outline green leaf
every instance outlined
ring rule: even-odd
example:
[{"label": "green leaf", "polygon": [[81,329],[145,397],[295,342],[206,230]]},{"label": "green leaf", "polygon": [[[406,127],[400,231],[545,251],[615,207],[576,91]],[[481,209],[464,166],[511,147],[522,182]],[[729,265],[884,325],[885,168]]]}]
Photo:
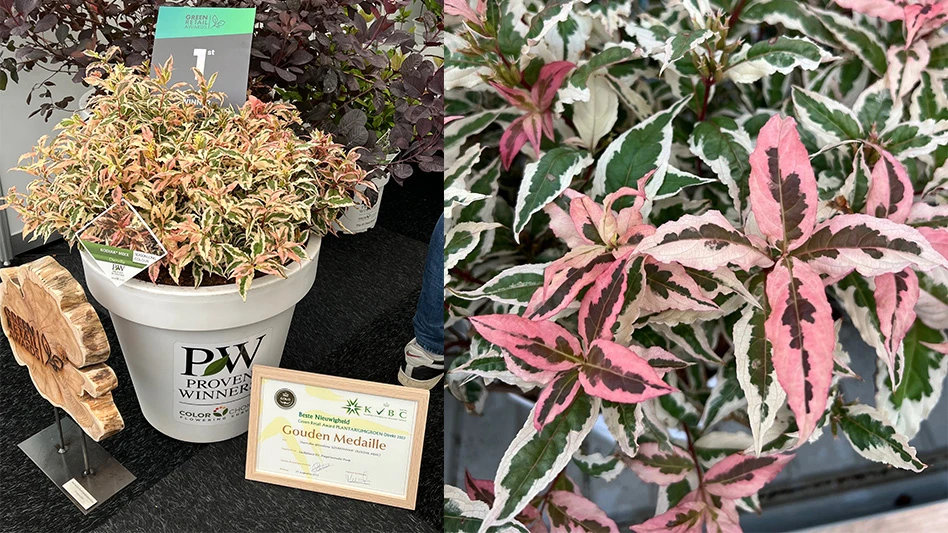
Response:
[{"label": "green leaf", "polygon": [[750,174],[749,155],[753,149],[749,135],[733,119],[726,117],[714,117],[696,124],[689,139],[689,147],[692,153],[701,159],[727,188],[730,197],[737,212],[742,214],[744,207],[744,199],[749,197],[748,179]]},{"label": "green leaf", "polygon": [[568,187],[574,178],[594,161],[588,152],[560,146],[544,153],[539,160],[526,166],[517,199],[513,232],[518,243],[521,231],[526,227],[532,216],[556,198]]},{"label": "green leaf", "polygon": [[[597,165],[593,185],[593,196],[598,199],[623,187],[637,187],[638,180],[654,170],[655,172],[646,185],[646,195],[652,199],[662,186],[668,166],[672,141],[672,121],[690,100],[689,96],[676,102],[666,109],[639,123],[616,138],[604,151]],[[632,204],[630,199],[622,199],[613,206],[616,210]]]},{"label": "green leaf", "polygon": [[632,46],[612,45],[593,55],[583,64],[573,71],[564,87],[561,91],[560,98],[563,103],[571,103],[577,101],[587,101],[590,96],[587,86],[588,78],[601,69],[627,61],[637,57],[635,48]]},{"label": "green leaf", "polygon": [[229,358],[225,356],[215,361],[206,367],[203,376],[209,376],[214,375],[220,372],[225,368]]},{"label": "green leaf", "polygon": [[594,425],[598,417],[600,402],[598,398],[591,397],[580,391],[569,408],[538,432],[533,424],[535,416],[532,410],[524,426],[513,440],[500,462],[495,480],[495,502],[486,520],[490,524],[501,523],[514,517],[529,504],[531,499],[547,486],[568,463]]},{"label": "green leaf", "polygon": [[463,299],[472,300],[487,298],[495,302],[503,304],[525,306],[536,291],[542,287],[544,270],[547,264],[530,264],[512,267],[499,273],[493,278],[484,283],[480,288],[472,291],[456,291],[455,294]]},{"label": "green leaf", "polygon": [[798,87],[794,87],[792,92],[795,114],[805,128],[816,136],[818,140],[823,146],[862,138],[862,133],[859,121],[852,111],[834,100]]},{"label": "green leaf", "polygon": [[[885,365],[879,360],[876,378],[876,405],[892,423],[898,432],[911,439],[918,433],[921,421],[925,420],[940,398],[948,370],[948,356],[939,353],[922,343],[936,344],[945,342],[945,334],[928,327],[918,319],[902,341],[905,348],[905,363],[903,376],[898,388],[894,391]],[[920,274],[920,286],[924,283]]]},{"label": "green leaf", "polygon": [[660,75],[669,64],[673,63],[682,58],[686,54],[694,50],[709,39],[716,35],[708,29],[699,29],[697,30],[685,30],[673,35],[667,39],[661,59],[662,66],[660,70]]},{"label": "green leaf", "polygon": [[788,74],[798,68],[805,70],[815,70],[823,62],[830,60],[833,56],[805,37],[795,37],[779,36],[771,39],[744,46],[733,55],[725,70],[725,76],[737,83],[752,83],[764,77],[778,72]]},{"label": "green leaf", "polygon": [[915,472],[920,472],[927,467],[916,456],[916,452],[904,435],[898,434],[882,413],[874,408],[866,405],[841,406],[838,412],[840,427],[855,451],[860,455],[868,459]]},{"label": "green leaf", "polygon": [[886,49],[878,37],[858,25],[851,19],[833,11],[824,10],[810,6],[810,11],[815,14],[835,39],[851,52],[864,61],[877,76],[883,75],[887,69]]}]

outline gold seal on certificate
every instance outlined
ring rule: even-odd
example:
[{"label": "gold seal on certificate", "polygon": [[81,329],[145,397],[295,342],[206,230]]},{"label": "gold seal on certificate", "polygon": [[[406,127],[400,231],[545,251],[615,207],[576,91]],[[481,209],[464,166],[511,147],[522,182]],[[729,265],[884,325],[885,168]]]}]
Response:
[{"label": "gold seal on certificate", "polygon": [[253,369],[253,378],[246,478],[413,509],[414,510],[428,399],[427,391],[255,365]]}]

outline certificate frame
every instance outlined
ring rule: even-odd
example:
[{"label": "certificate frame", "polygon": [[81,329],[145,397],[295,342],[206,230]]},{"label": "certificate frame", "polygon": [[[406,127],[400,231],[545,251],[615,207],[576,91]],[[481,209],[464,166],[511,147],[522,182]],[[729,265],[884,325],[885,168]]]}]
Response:
[{"label": "certificate frame", "polygon": [[[428,412],[429,394],[428,390],[371,382],[253,364],[247,453],[246,460],[245,479],[279,485],[414,510],[416,505],[422,451]],[[408,478],[404,497],[388,495],[367,489],[350,488],[334,484],[258,470],[257,459],[261,417],[261,397],[264,379],[293,384],[346,391],[417,402],[414,424],[411,432],[412,438],[408,460]]]}]

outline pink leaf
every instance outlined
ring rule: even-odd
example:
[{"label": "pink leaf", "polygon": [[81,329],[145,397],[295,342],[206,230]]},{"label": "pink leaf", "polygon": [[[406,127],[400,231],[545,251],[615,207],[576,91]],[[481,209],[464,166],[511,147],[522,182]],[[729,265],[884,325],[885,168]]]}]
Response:
[{"label": "pink leaf", "polygon": [[704,476],[705,489],[710,493],[724,498],[735,499],[751,496],[759,491],[763,486],[772,481],[788,462],[792,459],[794,455],[773,455],[760,457],[738,453],[724,458],[709,469]]},{"label": "pink leaf", "polygon": [[684,479],[695,467],[694,463],[686,452],[673,445],[671,451],[663,451],[656,443],[644,442],[639,444],[638,454],[624,462],[645,482],[666,486]]},{"label": "pink leaf", "polygon": [[511,165],[523,146],[527,142],[528,138],[527,134],[524,128],[524,122],[526,115],[516,118],[505,131],[501,138],[499,146],[501,154],[501,159],[505,169],[509,169]]},{"label": "pink leaf", "polygon": [[915,40],[919,32],[927,26],[929,28],[936,28],[945,22],[938,19],[944,19],[946,6],[944,2],[934,1],[930,0],[926,2],[917,3],[906,5],[903,10],[903,18],[905,22],[906,34],[906,47],[910,46]]},{"label": "pink leaf", "polygon": [[588,240],[594,243],[606,244],[605,236],[602,231],[603,227],[604,211],[602,207],[586,195],[578,194],[570,201],[570,215],[576,230]]},{"label": "pink leaf", "polygon": [[587,351],[585,362],[580,371],[579,379],[586,391],[593,396],[620,403],[637,403],[672,392],[676,390],[664,382],[650,365],[629,348],[620,345],[613,342],[599,339],[593,342]]},{"label": "pink leaf", "polygon": [[481,501],[486,503],[489,507],[493,505],[494,499],[494,482],[491,480],[482,480],[474,478],[467,469],[465,472],[465,492],[472,501]]},{"label": "pink leaf", "polygon": [[630,254],[626,254],[623,258],[616,261],[598,277],[593,285],[587,292],[582,301],[578,317],[580,335],[587,347],[596,339],[612,340],[612,328],[625,301],[624,297],[627,285],[627,264]]},{"label": "pink leaf", "polygon": [[715,508],[709,505],[705,509],[705,525],[708,533],[743,533],[739,523],[739,515],[736,508],[736,504],[734,500],[721,499],[721,508]]},{"label": "pink leaf", "polygon": [[904,370],[904,352],[899,349],[905,336],[916,319],[915,306],[919,297],[919,285],[917,276],[910,267],[900,272],[884,274],[874,279],[875,287],[876,310],[884,340],[884,344],[888,357],[886,362],[893,388],[899,387]]},{"label": "pink leaf", "polygon": [[511,356],[518,358],[527,364],[540,370],[559,371],[567,370],[578,365],[575,361],[581,350],[578,341],[566,330],[553,322],[543,321],[538,322],[514,315],[495,314],[474,317],[470,319],[473,326],[486,340],[508,351]]},{"label": "pink leaf", "polygon": [[532,86],[532,98],[535,106],[538,111],[544,111],[550,108],[554,98],[563,81],[567,75],[575,66],[573,63],[566,61],[558,61],[545,64],[539,71],[537,82]]},{"label": "pink leaf", "polygon": [[872,171],[871,180],[866,202],[866,213],[879,218],[886,218],[895,222],[903,223],[907,220],[912,207],[913,199],[913,190],[911,181],[905,168],[893,155],[882,149],[876,148],[881,156]]},{"label": "pink leaf", "polygon": [[644,310],[657,313],[670,309],[685,311],[715,311],[719,309],[715,303],[705,297],[696,282],[687,273],[683,267],[676,263],[659,263],[650,258],[644,266],[646,281],[646,289],[642,296],[641,305]]},{"label": "pink leaf", "polygon": [[551,202],[544,207],[544,210],[551,219],[549,226],[555,235],[566,243],[570,249],[594,243],[579,233],[576,228],[571,217],[567,212],[554,202]]},{"label": "pink leaf", "polygon": [[536,113],[528,113],[522,117],[524,131],[538,158],[540,156],[541,144],[543,132],[542,116]]},{"label": "pink leaf", "polygon": [[903,9],[898,3],[891,0],[834,0],[839,6],[874,17],[878,17],[890,22],[903,19]]},{"label": "pink leaf", "polygon": [[491,81],[489,84],[500,93],[509,104],[520,109],[530,111],[532,110],[532,98],[531,94],[523,89],[517,88],[511,88],[499,83]]},{"label": "pink leaf", "polygon": [[535,412],[534,424],[537,430],[540,431],[571,405],[580,388],[577,370],[561,373],[544,388],[538,398]]},{"label": "pink leaf", "polygon": [[536,291],[528,304],[526,314],[535,320],[547,320],[574,302],[580,291],[592,283],[615,260],[611,254],[602,254],[603,248],[595,246],[589,247],[576,249],[547,267],[544,276],[544,287],[540,290]]},{"label": "pink leaf", "polygon": [[447,15],[459,16],[470,22],[477,24],[481,24],[480,16],[470,6],[467,0],[444,0],[444,10]]},{"label": "pink leaf", "polygon": [[559,512],[550,514],[552,529],[552,533],[572,533],[589,532],[618,533],[618,529],[614,521],[609,518],[595,503],[582,496],[570,491],[557,490],[550,493],[548,502],[551,507],[555,507]]},{"label": "pink leaf", "polygon": [[682,502],[677,506],[641,524],[631,527],[635,533],[701,533],[706,503],[698,501]]},{"label": "pink leaf", "polygon": [[909,266],[913,266],[922,271],[929,271],[938,266],[948,266],[948,260],[933,249],[920,232],[914,228],[887,220],[860,214],[849,214],[834,217],[820,224],[806,243],[793,252],[795,256],[806,262],[818,272],[838,279],[854,269],[864,276],[873,277],[886,273],[900,271]]},{"label": "pink leaf", "polygon": [[806,150],[800,139],[794,119],[790,117],[783,119],[775,114],[760,130],[755,148],[750,156],[751,172],[749,184],[751,206],[759,229],[768,241],[785,251],[791,250],[808,239],[814,228],[819,200],[816,181]]},{"label": "pink leaf", "polygon": [[918,231],[932,247],[935,250],[941,255],[947,259],[948,259],[948,227],[937,228],[919,227]]},{"label": "pink leaf", "polygon": [[748,238],[734,228],[719,211],[710,211],[700,216],[684,215],[680,219],[662,224],[653,235],[640,242],[637,251],[651,256],[663,263],[676,262],[686,267],[711,271],[730,264],[747,271],[756,266],[767,267],[774,263],[764,252],[755,247]]},{"label": "pink leaf", "polygon": [[804,263],[794,258],[789,258],[776,265],[766,278],[766,293],[770,311],[765,323],[765,333],[773,348],[773,361],[779,383],[787,394],[788,404],[795,415],[799,431],[799,445],[806,441],[825,411],[833,370],[833,357],[836,341],[832,313],[820,276]]}]

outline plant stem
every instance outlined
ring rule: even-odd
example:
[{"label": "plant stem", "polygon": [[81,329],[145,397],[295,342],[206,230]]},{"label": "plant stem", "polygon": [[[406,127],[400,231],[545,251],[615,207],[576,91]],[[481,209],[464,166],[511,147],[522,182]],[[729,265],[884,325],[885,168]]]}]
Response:
[{"label": "plant stem", "polygon": [[739,17],[746,3],[746,0],[740,0],[737,5],[733,10],[728,20],[728,28],[733,28],[739,20]]},{"label": "plant stem", "polygon": [[691,456],[695,466],[695,470],[697,474],[699,485],[699,490],[704,491],[703,482],[703,473],[695,450],[694,445],[690,431],[687,426],[682,425],[683,428],[686,434],[688,446],[688,450]]}]

